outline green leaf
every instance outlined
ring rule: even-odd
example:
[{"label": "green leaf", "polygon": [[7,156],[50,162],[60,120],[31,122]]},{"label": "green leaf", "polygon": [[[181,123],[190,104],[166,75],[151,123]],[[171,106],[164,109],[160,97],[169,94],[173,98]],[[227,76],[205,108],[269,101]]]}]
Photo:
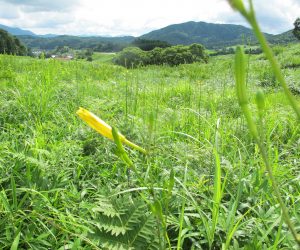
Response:
[{"label": "green leaf", "polygon": [[18,250],[19,241],[20,239],[20,233],[21,235],[20,231],[15,238],[11,246],[10,250]]}]

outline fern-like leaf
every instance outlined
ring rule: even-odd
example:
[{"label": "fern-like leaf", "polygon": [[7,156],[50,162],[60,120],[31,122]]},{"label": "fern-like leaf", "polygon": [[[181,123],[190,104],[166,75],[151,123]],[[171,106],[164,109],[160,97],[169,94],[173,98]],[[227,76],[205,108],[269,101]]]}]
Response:
[{"label": "fern-like leaf", "polygon": [[149,211],[145,203],[141,200],[137,198],[133,199],[129,195],[121,197],[115,198],[103,197],[99,197],[97,206],[93,210],[95,218],[93,219],[97,221],[95,232],[92,236],[99,242],[99,245],[105,249],[115,250],[144,249],[159,249],[157,238],[157,224],[155,218]]}]

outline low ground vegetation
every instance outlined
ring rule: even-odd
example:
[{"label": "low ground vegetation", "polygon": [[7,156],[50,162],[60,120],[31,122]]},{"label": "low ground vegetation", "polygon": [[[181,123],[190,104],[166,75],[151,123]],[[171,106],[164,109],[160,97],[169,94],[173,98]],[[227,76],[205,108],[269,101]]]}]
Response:
[{"label": "low ground vegetation", "polygon": [[[167,65],[152,65],[135,69],[128,69],[96,60],[90,63],[83,61],[59,61],[1,55],[0,60],[0,242],[0,249],[207,249],[296,249],[294,240],[283,221],[263,163],[248,130],[236,98],[233,73],[233,55],[213,56],[207,64],[199,62],[171,67]],[[252,110],[256,112],[254,95],[259,87],[265,93],[265,106],[260,127],[283,198],[290,211],[291,218],[299,231],[300,192],[299,177],[300,155],[299,124],[286,99],[276,82],[263,55],[246,55],[249,62],[247,82]],[[114,143],[102,137],[83,123],[75,114],[79,106],[87,108],[118,129],[129,139],[137,143],[148,151],[147,155],[125,148],[137,171],[129,171]],[[300,49],[300,44],[277,48],[277,57],[290,88],[299,88],[300,70],[296,59]],[[219,197],[220,203],[214,201]]]}]

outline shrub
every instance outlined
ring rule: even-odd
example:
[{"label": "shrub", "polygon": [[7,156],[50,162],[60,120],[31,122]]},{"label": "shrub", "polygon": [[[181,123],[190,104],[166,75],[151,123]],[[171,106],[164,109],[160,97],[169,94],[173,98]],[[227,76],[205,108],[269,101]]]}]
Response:
[{"label": "shrub", "polygon": [[114,63],[128,68],[140,66],[145,64],[146,60],[146,53],[142,50],[140,48],[134,47],[129,47],[124,49],[120,52],[117,55],[114,59]]},{"label": "shrub", "polygon": [[158,48],[158,47],[154,49],[150,52],[148,52],[148,60],[149,64],[160,65],[164,63],[162,58],[162,54],[163,50],[162,48]]},{"label": "shrub", "polygon": [[193,44],[189,46],[178,45],[166,48],[156,48],[151,51],[146,52],[138,48],[134,47],[127,48],[122,51],[118,53],[114,60],[115,63],[126,67],[136,67],[142,65],[156,65],[167,64],[171,66],[175,66],[181,64],[189,64],[195,62],[203,62],[207,63],[208,59],[208,55],[205,53],[204,48],[201,44]]}]

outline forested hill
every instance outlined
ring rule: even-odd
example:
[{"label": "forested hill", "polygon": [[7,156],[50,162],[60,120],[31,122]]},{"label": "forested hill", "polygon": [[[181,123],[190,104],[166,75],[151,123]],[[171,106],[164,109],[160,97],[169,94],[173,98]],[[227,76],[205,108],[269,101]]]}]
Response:
[{"label": "forested hill", "polygon": [[27,50],[25,46],[21,43],[17,37],[13,36],[6,31],[7,30],[0,29],[0,54],[4,54],[21,55],[25,55],[27,54]]},{"label": "forested hill", "polygon": [[29,47],[32,48],[46,50],[50,50],[54,49],[59,46],[67,46],[76,49],[82,49],[91,48],[97,51],[109,52],[114,51],[118,51],[129,45],[135,38],[133,36],[113,37],[84,37],[64,35],[49,37],[31,36],[17,36],[21,41]]},{"label": "forested hill", "polygon": [[[218,24],[202,22],[196,22],[193,21],[189,22],[170,25],[161,29],[156,30],[138,37],[142,39],[158,40],[167,42],[173,45],[181,44],[185,45],[189,45],[193,43],[200,43],[209,49],[217,49],[244,43],[256,44],[256,40],[251,29],[245,27],[240,25],[226,24]],[[12,28],[4,26],[6,30],[11,30],[11,33],[17,36],[27,47],[36,49],[51,50],[59,46],[67,46],[76,49],[83,49],[90,48],[96,51],[108,52],[121,50],[125,47],[129,46],[133,46],[132,42],[137,38],[132,36],[114,37],[104,37],[96,36],[90,37],[63,35],[36,35],[30,31],[23,30],[16,28]],[[269,42],[274,44],[283,43],[297,42],[297,39],[293,35],[291,30],[278,35],[265,34]]]},{"label": "forested hill", "polygon": [[299,42],[295,36],[294,37],[293,30],[288,30],[290,31],[287,31],[283,33],[276,35],[274,35],[269,41],[272,43],[276,43],[274,44],[278,43],[283,44],[293,42]]},{"label": "forested hill", "polygon": [[[170,25],[161,29],[153,31],[144,35],[140,38],[146,39],[166,41],[167,42],[174,45],[179,44],[184,44],[186,45],[194,43],[199,43],[203,44],[206,48],[217,48],[239,44],[247,42],[256,43],[256,39],[251,29],[245,27],[240,25],[226,24],[218,24],[202,22],[195,22],[191,21],[191,22]],[[278,35],[274,35],[265,33],[266,38],[272,43],[281,43],[292,42],[296,41],[296,37],[292,36],[290,31]]]}]

